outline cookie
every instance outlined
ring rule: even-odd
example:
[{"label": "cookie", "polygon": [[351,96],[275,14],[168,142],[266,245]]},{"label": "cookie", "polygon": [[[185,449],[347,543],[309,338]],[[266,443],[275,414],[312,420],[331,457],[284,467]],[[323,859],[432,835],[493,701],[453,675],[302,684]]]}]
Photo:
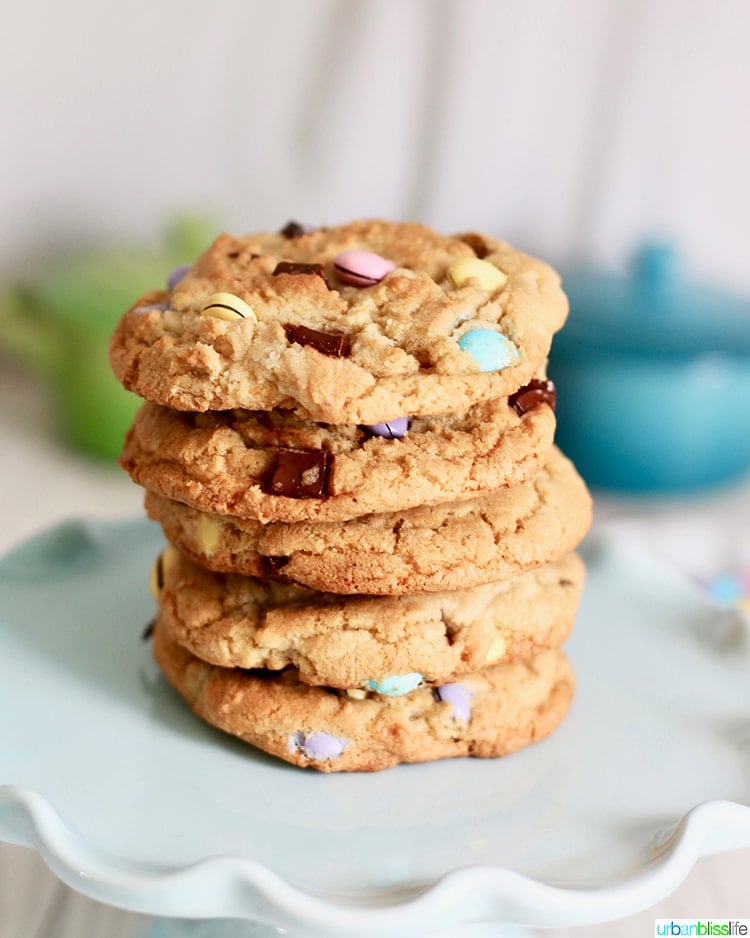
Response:
[{"label": "cookie", "polygon": [[205,513],[151,492],[146,493],[146,508],[150,517],[161,524],[169,541],[200,565],[219,572],[231,572],[276,579],[334,593],[397,594],[451,590],[507,578],[558,559],[577,547],[591,524],[591,500],[585,485],[570,461],[553,447],[545,465],[530,481],[480,498],[366,516],[345,522],[307,522],[262,524],[254,520]]},{"label": "cookie", "polygon": [[487,668],[435,689],[421,688],[396,698],[374,695],[355,700],[334,691],[301,683],[292,669],[278,673],[225,668],[207,664],[170,640],[159,624],[154,631],[154,655],[165,676],[200,718],[260,749],[296,765],[326,771],[377,771],[404,762],[422,762],[462,756],[497,757],[506,755],[547,736],[562,720],[574,695],[574,674],[561,651],[553,649],[529,660]]},{"label": "cookie", "polygon": [[185,411],[291,409],[318,422],[372,425],[398,418],[462,411],[479,401],[508,396],[543,372],[554,332],[562,326],[569,310],[556,273],[548,266],[485,234],[445,237],[419,224],[361,221],[333,228],[235,237],[223,234],[169,290],[154,290],[142,297],[118,324],[111,342],[111,364],[122,385],[149,401]]},{"label": "cookie", "polygon": [[303,683],[398,696],[418,685],[446,683],[467,672],[535,655],[562,644],[571,631],[584,581],[584,564],[574,553],[523,575],[495,583],[451,591],[395,597],[344,597],[239,575],[223,575],[204,570],[170,547],[158,560],[159,621],[170,638],[206,662],[225,667],[280,670],[293,665]]},{"label": "cookie", "polygon": [[147,403],[141,408],[126,438],[120,463],[135,482],[159,494],[207,512],[254,518],[260,521],[345,520],[375,512],[394,511],[474,496],[524,481],[537,473],[552,445],[556,419],[547,399],[538,396],[533,407],[520,413],[504,399],[482,402],[467,411],[452,415],[413,418],[408,426],[367,429],[354,425],[339,426],[305,421],[288,411],[187,413]]}]

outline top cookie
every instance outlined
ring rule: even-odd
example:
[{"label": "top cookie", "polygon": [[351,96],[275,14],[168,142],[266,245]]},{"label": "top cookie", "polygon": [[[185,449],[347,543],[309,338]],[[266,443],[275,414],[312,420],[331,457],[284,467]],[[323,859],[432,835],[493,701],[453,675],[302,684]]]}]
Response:
[{"label": "top cookie", "polygon": [[279,233],[233,237],[224,233],[169,290],[155,290],[143,296],[119,323],[111,343],[111,365],[124,386],[152,402],[187,411],[287,408],[318,422],[372,424],[401,417],[455,412],[480,401],[509,395],[543,371],[553,335],[564,323],[568,306],[556,273],[548,266],[487,235],[468,234],[446,237],[418,224],[363,221],[311,232],[291,225]]}]

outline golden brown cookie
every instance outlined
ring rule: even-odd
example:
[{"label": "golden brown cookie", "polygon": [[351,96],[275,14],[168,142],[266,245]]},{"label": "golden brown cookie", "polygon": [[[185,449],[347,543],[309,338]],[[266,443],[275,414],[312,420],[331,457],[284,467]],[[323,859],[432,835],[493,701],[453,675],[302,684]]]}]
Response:
[{"label": "golden brown cookie", "polygon": [[362,517],[346,522],[309,522],[261,524],[255,520],[208,514],[147,491],[146,506],[149,516],[161,524],[169,541],[199,564],[213,570],[273,578],[319,590],[337,593],[400,594],[458,589],[518,575],[527,570],[558,559],[578,547],[591,522],[591,498],[571,462],[553,447],[545,467],[526,483],[479,498]]},{"label": "golden brown cookie", "polygon": [[363,221],[316,231],[220,237],[170,291],[155,290],[141,298],[119,323],[110,345],[113,370],[124,386],[151,402],[189,411],[287,408],[318,421],[340,424],[373,424],[402,417],[463,411],[478,401],[508,396],[543,371],[553,336],[567,317],[567,301],[552,268],[487,235],[443,236],[419,224]]},{"label": "golden brown cookie", "polygon": [[558,650],[551,650],[529,660],[489,667],[437,688],[421,688],[394,699],[375,695],[356,700],[336,692],[300,683],[294,671],[273,672],[222,668],[205,663],[171,641],[159,624],[154,631],[154,655],[166,677],[200,718],[252,745],[296,765],[326,771],[376,771],[404,762],[422,762],[462,756],[495,757],[506,755],[547,736],[562,720],[574,695],[574,677],[565,656]]},{"label": "golden brown cookie", "polygon": [[206,512],[254,518],[260,521],[345,520],[375,512],[393,511],[480,495],[530,478],[541,467],[552,445],[555,423],[549,393],[536,396],[535,405],[521,414],[504,399],[482,402],[459,414],[413,418],[408,427],[394,429],[400,436],[379,435],[356,425],[337,426],[304,420],[287,411],[186,413],[147,403],[141,408],[126,438],[120,463],[138,485]]},{"label": "golden brown cookie", "polygon": [[158,562],[159,621],[170,638],[202,660],[223,667],[279,670],[293,665],[303,683],[397,695],[422,684],[446,683],[465,673],[535,655],[562,644],[571,631],[584,582],[584,564],[574,553],[515,578],[454,591],[394,597],[344,597],[239,575],[213,573],[198,566],[169,546]]}]

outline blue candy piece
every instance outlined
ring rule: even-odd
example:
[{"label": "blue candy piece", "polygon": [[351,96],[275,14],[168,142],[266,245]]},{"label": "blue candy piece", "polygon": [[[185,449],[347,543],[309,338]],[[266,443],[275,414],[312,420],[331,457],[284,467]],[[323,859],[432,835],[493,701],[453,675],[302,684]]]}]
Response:
[{"label": "blue candy piece", "polygon": [[486,328],[477,328],[463,334],[458,341],[459,347],[472,356],[482,372],[492,372],[502,370],[520,359],[520,353],[514,344],[502,334],[494,330]]},{"label": "blue candy piece", "polygon": [[720,603],[731,604],[738,602],[742,597],[742,585],[739,576],[728,573],[719,576],[709,583],[708,588],[710,595]]},{"label": "blue candy piece", "polygon": [[367,680],[364,685],[366,689],[380,694],[384,696],[393,697],[404,695],[417,688],[423,682],[424,678],[422,674],[415,672],[402,675],[392,675],[385,678],[381,681]]}]

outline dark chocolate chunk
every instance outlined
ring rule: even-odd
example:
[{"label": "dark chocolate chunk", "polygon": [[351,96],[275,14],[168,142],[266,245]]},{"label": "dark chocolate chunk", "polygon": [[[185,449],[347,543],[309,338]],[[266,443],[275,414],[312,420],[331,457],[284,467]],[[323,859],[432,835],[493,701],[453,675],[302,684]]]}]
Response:
[{"label": "dark chocolate chunk", "polygon": [[305,346],[310,346],[322,354],[334,357],[346,357],[350,350],[350,340],[347,334],[335,332],[326,333],[311,329],[303,325],[285,324],[284,328],[288,341]]},{"label": "dark chocolate chunk", "polygon": [[468,233],[461,236],[460,240],[472,248],[478,258],[483,259],[489,252],[487,245],[480,235],[473,233]]},{"label": "dark chocolate chunk", "polygon": [[316,497],[324,497],[327,493],[331,466],[333,461],[331,453],[324,451],[305,451],[288,449],[277,451],[275,464],[263,482],[263,489],[268,494],[297,498]]},{"label": "dark chocolate chunk", "polygon": [[556,391],[554,383],[550,380],[544,380],[534,379],[527,385],[516,392],[508,398],[508,403],[520,416],[542,404],[546,404],[554,410],[556,403]]},{"label": "dark chocolate chunk", "polygon": [[310,231],[310,229],[291,219],[280,232],[283,236],[289,239],[294,239],[302,236]]},{"label": "dark chocolate chunk", "polygon": [[330,287],[323,266],[318,263],[308,263],[285,261],[280,261],[277,265],[273,272],[274,276],[282,274],[291,274],[314,275],[320,276],[330,290]]},{"label": "dark chocolate chunk", "polygon": [[155,629],[156,623],[156,619],[152,619],[146,626],[143,631],[141,637],[142,641],[146,641],[152,638]]},{"label": "dark chocolate chunk", "polygon": [[155,579],[157,592],[160,592],[164,585],[164,556],[162,552],[157,559],[155,567]]},{"label": "dark chocolate chunk", "polygon": [[264,576],[283,581],[288,581],[283,574],[283,569],[289,562],[290,558],[285,556],[264,556],[262,560],[264,571]]}]

